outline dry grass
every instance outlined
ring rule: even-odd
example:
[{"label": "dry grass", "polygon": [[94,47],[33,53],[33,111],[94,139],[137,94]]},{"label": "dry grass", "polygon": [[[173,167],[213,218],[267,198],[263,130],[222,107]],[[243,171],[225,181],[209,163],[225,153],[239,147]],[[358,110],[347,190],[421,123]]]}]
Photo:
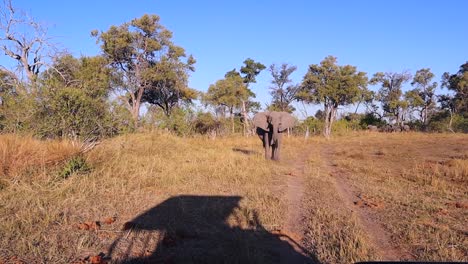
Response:
[{"label": "dry grass", "polygon": [[[27,174],[36,176],[42,173],[42,174],[55,165],[65,160],[79,152],[79,148],[70,141],[42,141],[26,136],[19,136],[10,134],[8,135],[0,135],[0,179],[20,180],[21,176]],[[22,180],[27,180],[28,176],[22,178]]]},{"label": "dry grass", "polygon": [[[364,230],[365,227],[361,226],[355,214],[344,206],[342,201],[336,190],[336,182],[330,175],[323,156],[322,158],[322,147],[327,141],[321,138],[316,138],[307,142],[307,164],[305,169],[306,185],[305,195],[303,201],[303,206],[305,209],[305,243],[311,252],[315,255],[321,263],[352,263],[360,261],[376,260],[380,258],[376,253],[375,247],[371,244]],[[299,142],[295,149],[306,144]]]},{"label": "dry grass", "polygon": [[426,260],[437,261],[468,261],[468,244],[466,223],[468,222],[468,135],[454,134],[421,134],[417,133],[403,134],[388,134],[373,133],[364,135],[362,134],[334,139],[328,144],[335,151],[334,159],[339,167],[346,170],[355,188],[371,200],[383,203],[383,207],[374,211],[391,235],[394,243],[407,249],[414,259],[422,261]]},{"label": "dry grass", "polygon": [[[0,136],[0,180],[4,183],[0,189],[0,263],[3,256],[20,256],[28,263],[67,263],[103,252],[105,256],[112,254],[112,262],[160,254],[168,257],[157,261],[188,262],[186,251],[210,248],[213,255],[195,255],[200,262],[213,260],[218,254],[227,254],[228,262],[270,263],[278,261],[278,255],[267,248],[278,242],[272,231],[282,228],[287,210],[285,203],[286,184],[285,177],[296,165],[290,162],[300,159],[308,160],[304,170],[305,193],[303,199],[305,236],[303,243],[321,263],[346,263],[380,258],[371,242],[365,228],[351,211],[346,209],[336,190],[336,183],[326,164],[329,158],[341,170],[346,171],[353,186],[369,199],[384,204],[374,212],[392,235],[392,241],[407,247],[416,260],[467,260],[467,171],[467,135],[379,134],[355,134],[326,141],[320,138],[313,138],[306,142],[298,138],[286,138],[282,163],[264,161],[259,138],[222,138],[214,140],[203,138],[183,139],[161,133],[145,133],[118,137],[106,141],[84,156],[92,170],[84,174],[74,174],[65,179],[56,177],[64,161],[78,151],[70,142],[38,141],[28,137]],[[92,223],[99,220],[102,225],[94,230],[81,230],[79,223]],[[323,148],[334,149],[330,156],[323,155]],[[170,250],[160,252],[158,245]]]},{"label": "dry grass", "polygon": [[[156,207],[163,202],[182,195],[191,195],[241,197],[240,204],[236,205],[226,221],[232,227],[242,230],[258,229],[266,234],[281,225],[284,208],[280,194],[273,193],[268,184],[275,176],[275,164],[264,161],[258,138],[227,138],[214,141],[202,138],[194,139],[182,139],[166,134],[153,133],[124,136],[105,141],[85,157],[92,168],[92,172],[84,175],[73,175],[65,180],[58,180],[54,171],[49,175],[29,174],[31,181],[21,181],[6,187],[0,191],[0,249],[0,254],[22,256],[32,263],[65,263],[101,252],[107,253],[112,243],[118,241],[113,253],[116,258],[123,257],[126,244],[141,240],[139,232],[123,233],[121,230],[124,223],[136,219],[141,213]],[[76,224],[91,221],[100,221],[113,216],[118,217],[115,222],[96,231],[80,230]],[[232,259],[247,259],[254,262],[267,262],[270,257],[263,252],[252,253],[252,255],[242,255]],[[242,235],[239,241],[254,241],[254,236]],[[148,246],[142,250],[155,250]],[[238,150],[247,150],[246,154]],[[27,145],[18,139],[22,145]],[[200,228],[200,232],[206,229]]]}]

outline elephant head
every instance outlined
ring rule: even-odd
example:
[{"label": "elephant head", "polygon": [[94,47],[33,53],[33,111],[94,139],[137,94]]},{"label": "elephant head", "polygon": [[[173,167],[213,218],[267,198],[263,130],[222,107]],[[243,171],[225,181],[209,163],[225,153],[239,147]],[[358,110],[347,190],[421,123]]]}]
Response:
[{"label": "elephant head", "polygon": [[265,156],[268,160],[270,152],[270,146],[272,146],[272,159],[278,160],[280,155],[279,154],[281,142],[281,133],[285,131],[289,128],[294,126],[295,118],[288,113],[284,112],[262,112],[258,113],[254,116],[253,123],[257,128],[257,133],[262,140],[264,144],[265,152]]}]

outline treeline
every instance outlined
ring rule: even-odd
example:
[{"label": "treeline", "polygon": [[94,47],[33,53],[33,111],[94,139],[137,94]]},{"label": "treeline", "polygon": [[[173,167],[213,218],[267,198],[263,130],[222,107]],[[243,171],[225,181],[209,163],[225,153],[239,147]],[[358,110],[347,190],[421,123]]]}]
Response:
[{"label": "treeline", "polygon": [[[462,65],[457,73],[445,73],[440,84],[434,81],[434,74],[427,68],[419,70],[413,75],[409,73],[379,72],[368,78],[367,74],[350,65],[338,65],[335,57],[329,56],[319,63],[310,65],[301,83],[293,83],[289,76],[298,68],[287,64],[266,66],[249,58],[238,68],[228,72],[219,80],[213,82],[204,93],[188,87],[189,76],[195,69],[195,58],[172,41],[172,33],[163,26],[156,15],[146,15],[118,26],[112,26],[105,31],[92,31],[101,48],[101,55],[77,58],[65,52],[57,52],[49,42],[45,31],[37,22],[19,16],[9,0],[2,7],[5,11],[0,22],[0,47],[5,55],[18,64],[17,70],[0,65],[0,132],[5,133],[31,133],[43,138],[55,138],[59,137],[89,139],[107,137],[130,132],[143,128],[162,128],[181,135],[203,134],[222,135],[235,133],[252,134],[252,128],[249,121],[253,113],[260,111],[261,105],[255,101],[255,95],[250,88],[256,81],[256,76],[266,69],[272,75],[269,89],[272,99],[266,110],[295,112],[294,101],[303,104],[322,104],[323,109],[301,121],[293,131],[300,133],[310,132],[321,133],[328,137],[334,131],[345,131],[362,129],[370,125],[382,126],[387,123],[400,125],[409,124],[414,130],[468,132],[468,62]],[[355,105],[356,111],[338,116],[338,108]],[[438,86],[449,89],[448,94],[435,94]],[[368,85],[376,85],[380,88],[375,92],[368,89]],[[403,93],[406,84],[411,84],[411,89]]]}]

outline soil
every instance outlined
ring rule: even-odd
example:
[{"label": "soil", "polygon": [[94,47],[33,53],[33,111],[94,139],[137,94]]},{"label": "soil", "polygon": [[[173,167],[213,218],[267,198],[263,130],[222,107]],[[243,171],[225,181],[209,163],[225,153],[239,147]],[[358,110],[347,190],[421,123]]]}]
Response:
[{"label": "soil", "polygon": [[371,201],[355,187],[353,185],[351,181],[349,172],[342,170],[333,163],[333,150],[323,147],[321,151],[322,160],[324,160],[326,169],[335,180],[336,182],[336,190],[343,200],[345,207],[356,215],[360,224],[383,260],[388,261],[412,260],[412,256],[403,249],[392,243],[391,234],[384,228],[383,224],[379,219],[377,209],[381,209],[385,206],[383,203],[376,201]]},{"label": "soil", "polygon": [[[302,206],[302,200],[304,192],[304,176],[306,159],[307,157],[305,149],[303,153],[299,153],[299,155],[292,160],[282,161],[292,167],[290,172],[286,174],[286,181],[287,189],[286,187],[285,197],[287,208],[287,212],[284,224],[283,225],[282,236],[294,249],[294,250],[303,255],[310,257],[312,255],[307,253],[303,244],[304,226],[304,209]],[[282,256],[282,262],[287,263],[300,263],[294,259],[286,259]],[[310,260],[312,263],[319,262]]]}]

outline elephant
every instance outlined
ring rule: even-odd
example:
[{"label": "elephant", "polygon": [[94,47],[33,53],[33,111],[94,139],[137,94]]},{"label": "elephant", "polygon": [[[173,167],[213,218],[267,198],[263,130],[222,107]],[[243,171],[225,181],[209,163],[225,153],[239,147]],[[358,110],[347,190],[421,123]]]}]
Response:
[{"label": "elephant", "polygon": [[390,131],[395,132],[401,132],[402,130],[402,128],[401,127],[397,125],[393,125],[392,128],[392,130]]},{"label": "elephant", "polygon": [[392,126],[388,124],[385,125],[381,127],[380,127],[379,131],[382,132],[392,132],[393,130]]},{"label": "elephant", "polygon": [[286,112],[280,112],[272,111],[270,112],[261,112],[256,114],[253,119],[253,123],[256,128],[256,132],[262,141],[265,152],[265,159],[280,160],[280,150],[282,143],[282,134],[289,128],[293,127],[296,121],[294,117],[290,114]]},{"label": "elephant", "polygon": [[369,131],[374,132],[378,131],[378,127],[374,125],[368,125],[367,128]]},{"label": "elephant", "polygon": [[406,125],[402,125],[401,128],[403,132],[409,132],[410,130],[410,126],[405,124]]}]

